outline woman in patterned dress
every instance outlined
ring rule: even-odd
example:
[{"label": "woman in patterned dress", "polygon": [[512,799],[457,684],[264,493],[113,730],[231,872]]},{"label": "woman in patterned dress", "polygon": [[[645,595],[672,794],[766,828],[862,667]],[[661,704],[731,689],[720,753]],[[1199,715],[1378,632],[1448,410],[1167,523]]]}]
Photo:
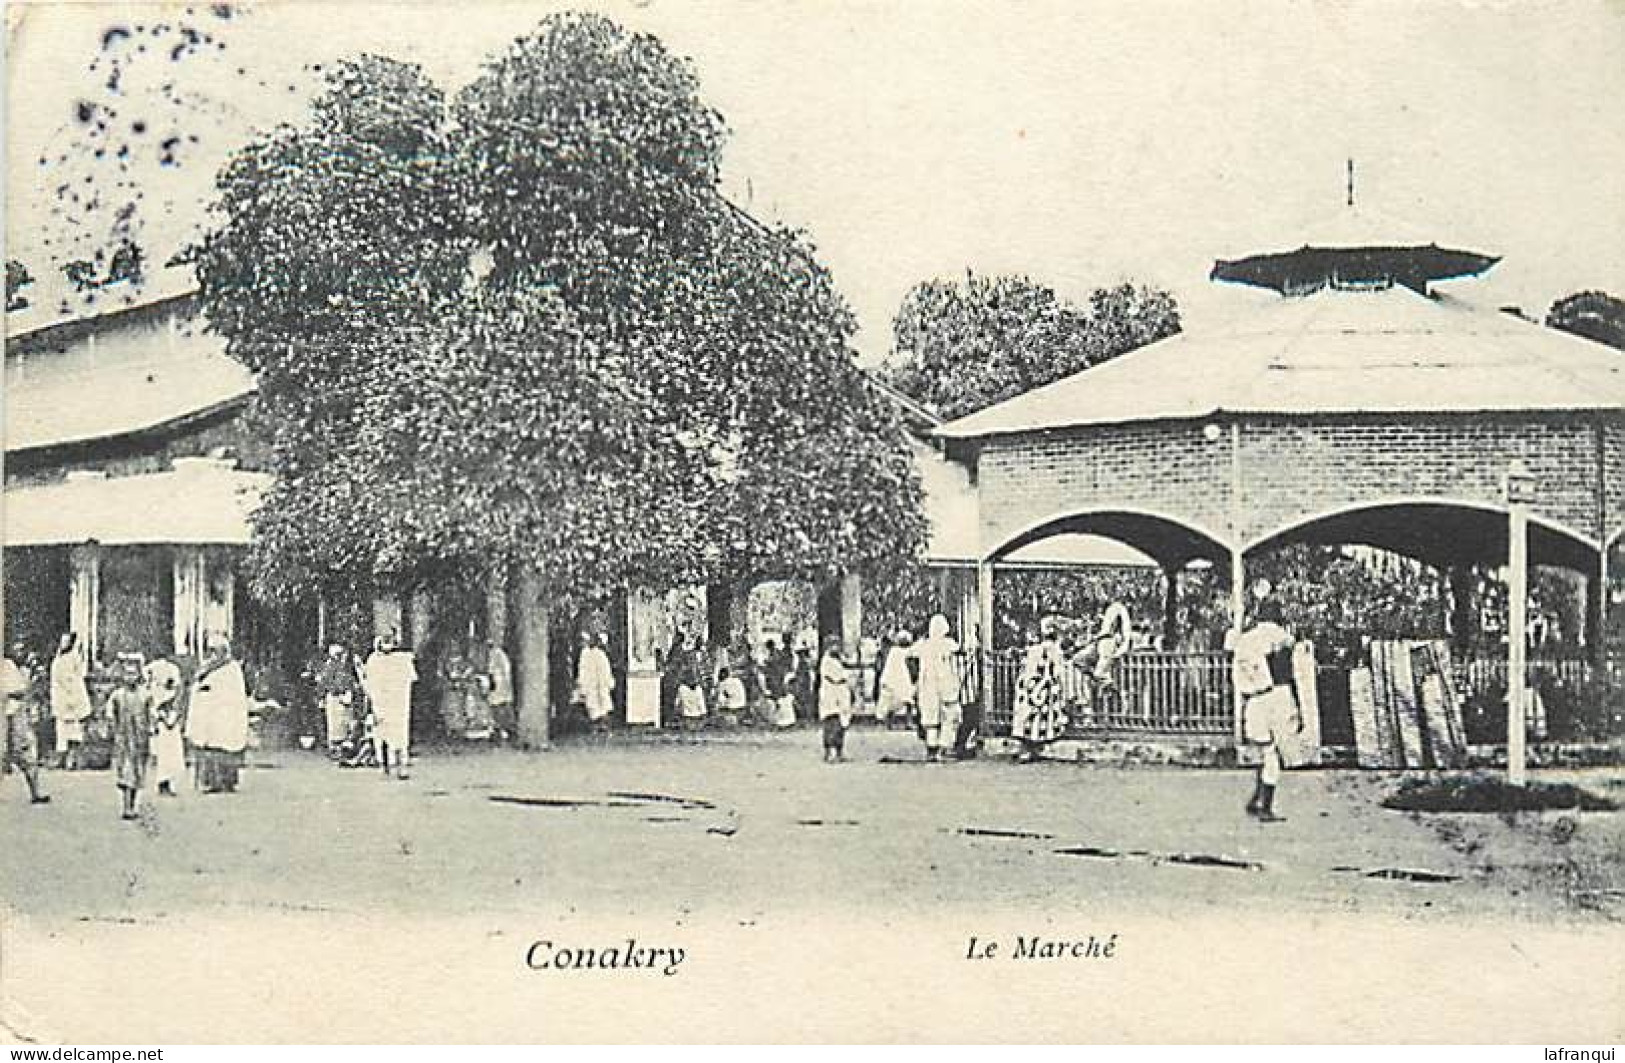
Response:
[{"label": "woman in patterned dress", "polygon": [[1066,663],[1058,642],[1058,630],[1053,618],[1046,617],[1041,623],[1038,640],[1028,648],[1018,677],[1011,735],[1021,743],[1016,760],[1021,763],[1037,761],[1043,747],[1061,736],[1066,726],[1060,671]]}]

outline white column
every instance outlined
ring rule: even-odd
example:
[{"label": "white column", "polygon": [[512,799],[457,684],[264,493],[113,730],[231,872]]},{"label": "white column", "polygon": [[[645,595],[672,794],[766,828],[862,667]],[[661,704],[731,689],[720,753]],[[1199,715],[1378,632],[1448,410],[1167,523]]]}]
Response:
[{"label": "white column", "polygon": [[177,546],[173,555],[173,635],[174,651],[177,655],[202,656],[204,562],[201,548],[194,546]]},{"label": "white column", "polygon": [[656,650],[661,633],[660,616],[662,607],[660,599],[644,591],[632,590],[626,594],[627,663],[626,723],[661,726],[661,676],[656,658]]},{"label": "white column", "polygon": [[1526,675],[1528,563],[1527,552],[1527,506],[1514,496],[1509,506],[1508,645],[1508,782],[1521,787],[1526,781],[1526,760],[1527,696]]},{"label": "white column", "polygon": [[[1231,632],[1228,649],[1238,644],[1245,626],[1245,612],[1246,580],[1244,558],[1240,544],[1231,547]],[[1232,683],[1233,690],[1234,734],[1239,743],[1243,737],[1243,696],[1239,685]]]},{"label": "white column", "polygon": [[99,648],[100,550],[96,543],[70,547],[69,629],[77,635],[79,648],[86,662],[94,661]]},{"label": "white column", "polygon": [[994,567],[992,561],[985,561],[977,565],[976,576],[976,600],[978,620],[978,646],[986,654],[994,649],[994,622],[995,613],[994,590]]}]

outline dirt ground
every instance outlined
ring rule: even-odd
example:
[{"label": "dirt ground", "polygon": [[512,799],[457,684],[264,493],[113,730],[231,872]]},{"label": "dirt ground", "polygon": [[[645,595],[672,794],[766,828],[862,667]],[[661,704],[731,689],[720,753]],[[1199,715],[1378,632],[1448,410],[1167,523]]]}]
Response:
[{"label": "dirt ground", "polygon": [[[8,1038],[66,1042],[727,1040],[1616,1041],[1624,1030],[1625,813],[1545,813],[1515,817],[1404,814],[1377,806],[1396,780],[1381,773],[1299,772],[1288,775],[1279,804],[1288,822],[1262,825],[1241,814],[1251,781],[1241,772],[977,761],[927,766],[906,734],[856,731],[847,765],[822,765],[814,731],[788,734],[631,738],[567,745],[546,753],[429,752],[404,783],[300,753],[257,754],[239,794],[152,799],[141,822],[119,822],[116,791],[107,773],[47,773],[53,804],[31,808],[15,777],[0,791],[0,885],[8,905],[0,941],[0,986]],[[526,961],[560,949],[624,948],[684,949],[677,969],[531,970]],[[1625,798],[1625,771],[1539,773]],[[1061,959],[1012,955],[1034,939],[1097,942]]]}]

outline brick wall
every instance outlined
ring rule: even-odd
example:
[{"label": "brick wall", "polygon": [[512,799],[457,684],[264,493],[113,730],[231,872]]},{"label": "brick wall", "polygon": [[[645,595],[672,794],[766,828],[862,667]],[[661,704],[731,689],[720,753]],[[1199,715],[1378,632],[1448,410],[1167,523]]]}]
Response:
[{"label": "brick wall", "polygon": [[1132,510],[1166,517],[1194,529],[1205,530],[1222,543],[1228,534],[1229,433],[1214,443],[1203,438],[1201,423],[1161,423],[1083,429],[993,440],[979,455],[977,473],[984,552],[1047,519],[1095,509]]},{"label": "brick wall", "polygon": [[[983,550],[999,546],[1040,522],[1073,513],[1118,509],[1154,513],[1207,532],[1226,546],[1238,540],[1248,547],[1279,529],[1341,508],[1415,498],[1435,498],[1500,508],[1503,474],[1513,458],[1522,458],[1541,483],[1536,515],[1592,539],[1598,535],[1596,422],[1561,416],[1471,415],[1396,418],[1366,415],[1316,419],[1251,417],[1242,420],[1240,457],[1243,505],[1239,528],[1230,526],[1231,432],[1227,422],[1213,441],[1204,437],[1203,423],[1177,422],[1091,427],[989,440],[977,460]],[[1625,419],[1615,418],[1608,434],[1609,521],[1617,528],[1625,508]]]}]

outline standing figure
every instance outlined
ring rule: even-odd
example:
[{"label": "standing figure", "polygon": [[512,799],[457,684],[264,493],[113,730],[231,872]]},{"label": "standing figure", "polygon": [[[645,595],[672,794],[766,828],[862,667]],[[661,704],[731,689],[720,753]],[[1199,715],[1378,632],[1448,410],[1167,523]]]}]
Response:
[{"label": "standing figure", "polygon": [[469,723],[467,713],[469,687],[474,681],[474,669],[459,645],[448,642],[439,671],[440,695],[440,712],[444,737],[451,739],[459,739],[465,736]]},{"label": "standing figure", "polygon": [[958,646],[950,635],[951,628],[945,616],[936,613],[928,624],[928,637],[917,645],[913,653],[919,664],[916,693],[921,730],[925,745],[927,760],[934,762],[941,759],[943,748],[955,742],[959,731],[961,686],[953,658]]},{"label": "standing figure", "polygon": [[84,722],[93,712],[88,690],[86,663],[77,646],[77,637],[72,631],[62,634],[57,654],[51,664],[51,709],[56,731],[56,750],[59,766],[71,769],[77,767],[78,751],[85,738]]},{"label": "standing figure", "polygon": [[[4,701],[4,758],[1,762],[8,771],[14,767],[25,777],[32,804],[46,804],[51,799],[40,791],[38,764],[38,748],[34,729],[37,706],[32,697],[31,685],[13,656],[0,657],[0,696]],[[20,651],[14,648],[13,655],[21,656]]]},{"label": "standing figure", "polygon": [[1097,680],[1107,683],[1114,678],[1112,667],[1115,661],[1132,648],[1133,630],[1133,621],[1128,609],[1118,601],[1109,604],[1102,616],[1095,639],[1097,654],[1094,673]]},{"label": "standing figure", "polygon": [[844,735],[853,715],[853,693],[851,688],[850,673],[840,654],[840,641],[832,637],[826,641],[824,653],[820,663],[819,714],[822,730],[824,756],[825,762],[839,762],[844,760]]},{"label": "standing figure", "polygon": [[1254,794],[1245,807],[1248,814],[1264,822],[1278,822],[1285,819],[1274,811],[1274,798],[1284,765],[1280,745],[1302,728],[1292,684],[1291,653],[1294,639],[1281,624],[1281,612],[1274,600],[1265,600],[1256,607],[1254,622],[1233,641],[1233,681],[1243,698],[1243,737],[1260,748],[1261,761],[1257,771]]},{"label": "standing figure", "polygon": [[465,723],[464,737],[471,741],[489,741],[494,732],[494,718],[490,699],[491,681],[480,662],[488,657],[488,653],[483,652],[480,643],[471,639],[469,652],[466,659],[469,673],[464,685],[465,699],[464,711]]},{"label": "standing figure", "polygon": [[804,646],[796,646],[792,685],[797,717],[811,721],[817,718],[818,672],[811,648]]},{"label": "standing figure", "polygon": [[182,672],[174,662],[159,656],[145,666],[144,677],[153,724],[154,775],[159,795],[177,797],[174,785],[183,775],[185,770],[183,719],[181,704]]},{"label": "standing figure", "polygon": [[341,643],[332,643],[315,677],[316,694],[323,710],[329,755],[336,760],[341,757],[343,748],[350,736],[359,692],[355,667],[346,648]]},{"label": "standing figure", "polygon": [[410,741],[412,688],[418,678],[414,656],[409,650],[398,649],[395,633],[387,632],[376,640],[374,652],[368,657],[363,670],[363,684],[372,707],[374,720],[373,731],[379,765],[386,777],[393,771],[399,779],[406,779]]},{"label": "standing figure", "polygon": [[492,642],[487,658],[488,696],[494,732],[493,737],[496,741],[503,742],[510,740],[517,730],[517,716],[515,708],[512,663],[500,643]]},{"label": "standing figure", "polygon": [[720,670],[717,697],[717,707],[727,725],[735,724],[748,708],[748,696],[744,682],[727,665]]},{"label": "standing figure", "polygon": [[889,638],[879,672],[876,696],[876,714],[881,725],[889,724],[894,715],[908,719],[914,714],[915,682],[909,668],[912,640],[911,634],[903,628]]},{"label": "standing figure", "polygon": [[[600,636],[584,631],[581,636],[581,648],[577,665],[576,687],[577,699],[583,706],[592,729],[597,732],[607,731],[609,717],[613,709],[613,693],[615,682],[611,662]],[[674,660],[667,662],[668,669],[681,666],[679,661],[686,661],[687,656],[673,653]]]},{"label": "standing figure", "polygon": [[153,727],[150,699],[144,683],[144,663],[140,653],[119,653],[115,665],[117,685],[109,696],[108,706],[112,727],[112,767],[116,783],[121,795],[121,819],[134,821],[138,816],[139,795],[145,781]]},{"label": "standing figure", "polygon": [[1066,662],[1058,641],[1058,625],[1052,616],[1041,620],[1038,638],[1027,648],[1017,682],[1011,735],[1022,744],[1016,760],[1024,764],[1037,760],[1043,747],[1060,737],[1066,725],[1060,671]]},{"label": "standing figure", "polygon": [[676,704],[682,727],[686,730],[695,730],[703,726],[707,710],[698,662],[691,657],[685,665],[679,681],[676,698]]},{"label": "standing figure", "polygon": [[245,677],[240,663],[232,658],[229,640],[222,634],[210,634],[205,641],[205,659],[193,681],[188,705],[186,735],[196,751],[195,783],[204,793],[235,792],[247,742],[248,700]]},{"label": "standing figure", "polygon": [[773,642],[765,666],[767,670],[766,683],[771,701],[772,722],[780,728],[794,727],[796,722],[795,700],[793,688],[794,678],[794,659],[788,644],[781,649]]}]

